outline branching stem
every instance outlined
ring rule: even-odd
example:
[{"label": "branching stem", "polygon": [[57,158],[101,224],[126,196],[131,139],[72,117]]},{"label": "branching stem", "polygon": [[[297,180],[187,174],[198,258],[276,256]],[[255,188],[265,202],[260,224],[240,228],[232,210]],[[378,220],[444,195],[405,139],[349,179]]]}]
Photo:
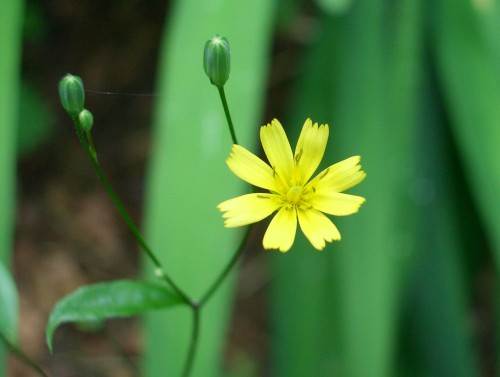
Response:
[{"label": "branching stem", "polygon": [[34,371],[38,373],[39,376],[44,377],[49,377],[39,365],[33,360],[19,347],[13,344],[0,332],[0,340],[5,344],[9,351]]},{"label": "branching stem", "polygon": [[171,278],[142,236],[139,230],[126,210],[123,204],[118,197],[112,187],[100,166],[95,153],[95,150],[89,146],[89,144],[85,138],[79,123],[78,117],[73,117],[77,135],[82,146],[93,167],[107,192],[117,209],[122,218],[138,243],[157,269],[161,272],[161,276],[183,300],[188,305],[192,306],[192,301],[189,297]]},{"label": "branching stem", "polygon": [[[185,364],[181,377],[188,377],[191,375],[198,346],[201,323],[201,312],[203,307],[211,298],[225,280],[242,255],[252,227],[248,228],[237,249],[225,267],[203,295],[199,302],[192,300],[173,280],[165,270],[159,260],[148,245],[122,203],[116,194],[99,164],[90,133],[89,131],[85,136],[77,115],[73,119],[78,137],[83,149],[107,192],[117,209],[119,213],[136,240],[159,272],[161,276],[165,281],[183,300],[191,309],[193,318],[192,332]],[[224,88],[219,86],[219,94],[223,105],[224,111],[233,143],[238,144],[230,113],[225,95]],[[32,364],[27,357],[23,357],[27,364],[31,366],[40,373],[43,377],[47,377],[39,367],[38,370],[36,364]]]}]

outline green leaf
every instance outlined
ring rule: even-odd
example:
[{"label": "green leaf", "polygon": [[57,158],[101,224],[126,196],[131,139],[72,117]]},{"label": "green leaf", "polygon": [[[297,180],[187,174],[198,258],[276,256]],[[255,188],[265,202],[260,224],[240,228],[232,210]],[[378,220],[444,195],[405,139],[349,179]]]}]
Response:
[{"label": "green leaf", "polygon": [[3,263],[0,263],[0,332],[10,343],[17,343],[18,298],[15,284],[11,275]]},{"label": "green leaf", "polygon": [[[498,124],[500,117],[500,73],[498,69],[500,63],[493,59],[498,55],[499,44],[493,45],[497,35],[485,36],[489,27],[480,23],[481,19],[479,9],[472,2],[464,0],[459,1],[441,0],[435,3],[436,14],[434,46],[437,60],[438,77],[442,86],[452,126],[471,187],[492,244],[497,269],[500,269],[500,233],[497,228],[500,218],[499,205],[500,175],[490,173],[497,171],[500,160],[500,150],[498,146],[500,131]],[[494,29],[489,31],[495,33]]]},{"label": "green leaf", "polygon": [[[416,228],[418,232],[413,242],[415,251],[406,286],[401,296],[403,311],[400,327],[401,333],[397,359],[400,364],[403,359],[406,370],[395,372],[397,376],[408,376],[407,370],[418,376],[438,376],[471,377],[480,375],[473,328],[469,320],[471,313],[471,289],[467,287],[469,271],[474,270],[466,253],[476,253],[481,246],[477,244],[477,232],[469,224],[475,222],[475,216],[466,203],[465,195],[458,187],[466,186],[463,178],[457,171],[455,160],[453,140],[449,134],[439,98],[438,88],[432,78],[424,77],[421,81],[422,89],[421,124],[416,135],[416,158],[419,168],[417,182],[424,180],[432,186],[432,193],[425,195],[425,189],[421,190]],[[476,241],[476,247],[469,246],[467,240]]]},{"label": "green leaf", "polygon": [[[15,154],[15,137],[16,133],[19,90],[19,82],[21,63],[23,12],[24,2],[15,0],[2,0],[0,5],[0,96],[0,174],[2,181],[0,188],[0,261],[7,263],[10,258],[12,247],[15,199],[15,169],[16,165]],[[5,351],[0,346],[0,374],[5,370]],[[1,312],[4,307],[0,307]]]},{"label": "green leaf", "polygon": [[412,163],[412,137],[415,131],[415,88],[418,82],[421,7],[418,2],[404,1],[391,14],[397,22],[388,22],[385,3],[380,1],[354,2],[351,12],[341,17],[324,16],[318,26],[319,36],[305,60],[303,81],[293,92],[297,94],[287,126],[299,125],[299,129],[290,130],[291,140],[296,139],[304,118],[309,115],[312,120],[330,125],[330,137],[323,161],[324,167],[352,155],[360,154],[367,179],[347,193],[367,197],[367,202],[355,216],[331,218],[342,234],[342,242],[329,244],[321,253],[315,252],[305,238],[299,235],[293,248],[286,256],[274,255],[272,271],[278,277],[272,281],[270,305],[272,312],[273,376],[299,377],[307,375],[324,376],[387,376],[392,374],[393,342],[398,309],[396,300],[406,260],[394,256],[407,253],[414,215],[410,201],[401,194],[407,192],[409,169]]},{"label": "green leaf", "polygon": [[57,303],[50,316],[46,329],[46,340],[51,352],[53,336],[56,328],[62,323],[75,322],[98,321],[104,319],[116,317],[127,317],[143,313],[150,310],[170,307],[182,303],[182,299],[165,287],[152,283],[129,280],[121,280],[108,283],[101,283],[84,286],[61,300]]},{"label": "green leaf", "polygon": [[[239,143],[253,151],[259,128],[263,121],[261,115],[263,101],[265,97],[268,51],[273,33],[272,20],[276,1],[260,0],[249,2],[224,0],[217,3],[183,0],[175,2],[162,44],[158,86],[159,99],[156,105],[156,122],[152,138],[155,144],[149,165],[144,215],[146,239],[175,282],[194,298],[200,297],[223,269],[235,251],[242,235],[242,229],[224,229],[222,215],[216,208],[216,204],[251,190],[247,184],[234,176],[225,163],[230,151],[232,143],[218,92],[204,73],[202,61],[204,44],[215,33],[226,37],[231,45],[231,75],[224,87]],[[180,376],[188,349],[193,320],[184,307],[164,313],[149,313],[146,317],[144,368],[144,376]],[[191,377],[221,377],[226,344],[225,339],[233,302],[231,293],[233,278],[229,277],[203,309],[203,322],[200,332],[198,347]],[[150,275],[155,269],[149,262],[144,266]]]}]

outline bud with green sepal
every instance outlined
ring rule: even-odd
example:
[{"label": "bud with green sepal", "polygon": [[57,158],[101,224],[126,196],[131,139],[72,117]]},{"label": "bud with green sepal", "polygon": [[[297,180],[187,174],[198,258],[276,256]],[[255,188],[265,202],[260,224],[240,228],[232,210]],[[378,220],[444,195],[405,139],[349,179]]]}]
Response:
[{"label": "bud with green sepal", "polygon": [[85,99],[84,88],[83,83],[80,77],[68,74],[59,82],[59,94],[61,102],[63,107],[72,117],[76,117],[84,108],[84,103]]},{"label": "bud with green sepal", "polygon": [[230,70],[230,48],[228,40],[224,37],[214,36],[206,42],[204,50],[204,56],[203,61],[204,69],[212,84],[220,88],[222,88],[229,78]]},{"label": "bud with green sepal", "polygon": [[93,115],[88,109],[84,109],[78,114],[78,118],[76,122],[77,127],[85,133],[87,139],[88,145],[89,150],[93,157],[97,162],[97,155],[93,144],[91,131],[93,124]]},{"label": "bud with green sepal", "polygon": [[78,115],[79,124],[84,132],[89,133],[91,130],[93,123],[93,116],[91,112],[86,109],[83,109]]}]

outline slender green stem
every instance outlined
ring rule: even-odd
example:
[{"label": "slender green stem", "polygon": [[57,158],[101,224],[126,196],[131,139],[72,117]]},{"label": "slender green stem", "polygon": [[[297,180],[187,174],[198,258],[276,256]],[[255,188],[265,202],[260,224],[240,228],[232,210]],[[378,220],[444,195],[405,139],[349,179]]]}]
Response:
[{"label": "slender green stem", "polygon": [[201,306],[197,305],[192,306],[193,321],[191,338],[188,352],[185,365],[183,370],[182,377],[189,377],[191,373],[194,363],[198,343],[200,328],[200,324]]},{"label": "slender green stem", "polygon": [[192,305],[191,307],[193,311],[193,323],[191,339],[187,357],[182,377],[189,377],[192,369],[197,348],[200,328],[200,317],[201,311],[204,306],[221,285],[243,253],[247,241],[251,232],[252,227],[248,227],[247,231],[238,248],[230,260],[220,274],[212,284],[197,305]]},{"label": "slender green stem", "polygon": [[38,364],[27,355],[26,355],[22,349],[18,347],[13,344],[7,339],[5,337],[1,332],[0,334],[0,338],[5,344],[12,354],[18,358],[26,365],[43,377],[49,377]]},{"label": "slender green stem", "polygon": [[135,376],[138,372],[138,367],[132,359],[127,353],[123,346],[122,346],[118,340],[107,327],[104,327],[103,333],[109,342],[114,348],[122,360]]},{"label": "slender green stem", "polygon": [[238,144],[233,124],[230,113],[225,94],[224,89],[223,87],[218,87],[219,94],[223,105],[225,114],[231,134],[232,140],[234,144]]},{"label": "slender green stem", "polygon": [[150,259],[156,268],[161,271],[161,276],[172,288],[188,305],[193,306],[192,300],[189,297],[169,276],[142,236],[138,228],[135,224],[116,194],[100,166],[98,162],[94,150],[90,148],[83,134],[78,118],[76,116],[74,119],[76,131],[82,147],[90,160],[93,167],[110,197],[115,205],[118,211],[136,240]]},{"label": "slender green stem", "polygon": [[[182,376],[189,377],[193,368],[198,342],[200,330],[200,321],[201,311],[204,305],[213,295],[224,281],[243,253],[245,245],[251,231],[251,227],[249,227],[238,248],[234,254],[220,274],[202,297],[199,303],[192,300],[168,275],[159,261],[145,241],[137,227],[116,194],[100,166],[97,157],[93,144],[90,132],[85,139],[78,117],[73,117],[77,134],[80,142],[85,152],[98,176],[121,216],[137,241],[157,269],[161,272],[161,276],[184,301],[191,308],[193,317],[193,322],[191,338],[187,356]],[[218,87],[219,93],[223,105],[224,111],[231,135],[232,140],[234,144],[238,144],[237,139],[223,87]]]},{"label": "slender green stem", "polygon": [[89,151],[93,158],[94,159],[97,161],[97,155],[93,144],[92,135],[90,131],[88,131],[87,133],[86,131],[87,143]]},{"label": "slender green stem", "polygon": [[[198,304],[191,301],[190,304],[193,313],[193,322],[191,338],[187,357],[183,372],[181,377],[189,377],[191,373],[193,366],[198,343],[200,328],[200,319],[201,311],[203,307],[218,289],[233,268],[243,252],[245,245],[250,233],[251,227],[249,227],[238,248],[228,263],[207,291],[202,297]],[[231,135],[234,144],[238,144],[228,105],[223,87],[218,87],[219,94],[221,99]]]},{"label": "slender green stem", "polygon": [[237,250],[229,261],[226,266],[219,275],[199,301],[199,305],[202,307],[212,296],[223,282],[229,273],[233,268],[243,253],[247,241],[251,232],[252,227],[251,226],[247,228],[245,236],[242,239]]}]

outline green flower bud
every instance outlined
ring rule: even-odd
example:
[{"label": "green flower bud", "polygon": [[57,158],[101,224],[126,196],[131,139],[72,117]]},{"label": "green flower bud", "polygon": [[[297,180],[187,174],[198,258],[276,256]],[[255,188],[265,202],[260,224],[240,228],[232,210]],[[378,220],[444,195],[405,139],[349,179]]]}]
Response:
[{"label": "green flower bud", "polygon": [[229,78],[230,68],[230,48],[228,40],[225,37],[215,36],[208,40],[205,45],[203,63],[204,69],[212,84],[220,88],[222,88]]},{"label": "green flower bud", "polygon": [[87,132],[86,133],[90,132],[93,124],[93,116],[91,112],[86,109],[83,109],[78,115],[78,119],[81,127],[83,131]]},{"label": "green flower bud", "polygon": [[76,116],[83,110],[85,97],[83,83],[81,79],[77,76],[75,76],[68,74],[59,82],[59,94],[62,105],[65,110],[72,116]]}]

